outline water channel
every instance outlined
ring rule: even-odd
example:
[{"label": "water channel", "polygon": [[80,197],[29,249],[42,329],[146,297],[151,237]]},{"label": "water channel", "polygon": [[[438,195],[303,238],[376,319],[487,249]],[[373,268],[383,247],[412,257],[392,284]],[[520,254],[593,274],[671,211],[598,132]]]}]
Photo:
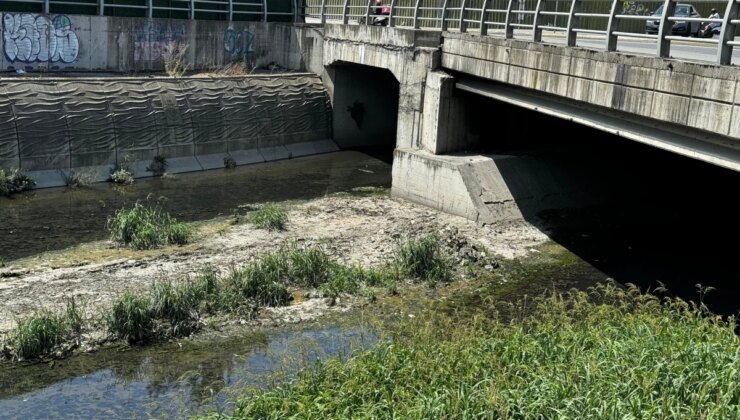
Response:
[{"label": "water channel", "polygon": [[[375,339],[373,332],[360,325],[328,323],[297,328],[269,330],[193,343],[161,345],[124,351],[112,349],[46,364],[0,367],[0,418],[80,418],[181,417],[207,407],[223,408],[230,395],[229,387],[240,385],[264,385],[275,372],[292,365],[285,360],[304,361],[347,352],[352,348],[370,345]],[[707,297],[711,307],[722,314],[737,313],[739,273],[733,257],[736,247],[725,245],[727,238],[737,238],[736,224],[728,222],[738,208],[722,195],[727,185],[737,181],[737,174],[672,158],[671,169],[690,168],[693,182],[707,187],[695,195],[702,200],[687,200],[686,190],[680,185],[645,195],[645,188],[639,188],[634,199],[583,210],[556,211],[538,215],[553,239],[581,260],[571,277],[580,285],[611,277],[622,283],[634,282],[644,287],[665,283],[672,292],[689,299],[696,299],[695,283],[719,287],[720,291]],[[234,207],[247,203],[307,199],[364,186],[390,186],[390,155],[347,151],[338,153],[226,170],[178,175],[170,179],[142,180],[124,189],[103,185],[77,190],[60,189],[39,191],[9,200],[0,198],[0,254],[12,260],[105,237],[105,219],[119,206],[149,197],[162,198],[162,206],[183,220],[196,221],[229,214]],[[654,181],[647,189],[660,188]]]}]

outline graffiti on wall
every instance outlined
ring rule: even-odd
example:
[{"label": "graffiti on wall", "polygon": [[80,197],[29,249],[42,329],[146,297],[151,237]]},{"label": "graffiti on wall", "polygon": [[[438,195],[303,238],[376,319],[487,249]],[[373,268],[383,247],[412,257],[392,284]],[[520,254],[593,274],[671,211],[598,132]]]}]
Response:
[{"label": "graffiti on wall", "polygon": [[12,63],[16,61],[25,63],[40,62],[54,62],[71,63],[78,57],[80,45],[78,37],[72,28],[71,20],[66,15],[58,15],[52,18],[48,16],[25,13],[4,13],[3,18],[3,34],[4,42],[3,47],[5,55]]},{"label": "graffiti on wall", "polygon": [[182,43],[186,33],[186,28],[185,24],[177,24],[173,25],[167,24],[162,24],[152,21],[146,21],[141,31],[136,31],[134,41],[134,62],[147,61],[158,61],[162,59],[166,46]]},{"label": "graffiti on wall", "polygon": [[224,31],[223,40],[224,49],[226,53],[231,55],[234,57],[247,57],[254,53],[254,46],[255,34],[245,29],[239,30],[229,28]]},{"label": "graffiti on wall", "polygon": [[623,0],[623,9],[622,14],[635,15],[649,15],[653,12],[648,7],[642,4],[638,4],[633,0]]}]

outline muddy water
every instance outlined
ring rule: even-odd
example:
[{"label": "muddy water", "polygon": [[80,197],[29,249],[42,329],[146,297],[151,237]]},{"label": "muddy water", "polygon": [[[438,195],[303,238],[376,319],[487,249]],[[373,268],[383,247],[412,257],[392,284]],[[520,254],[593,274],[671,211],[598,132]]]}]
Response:
[{"label": "muddy water", "polygon": [[356,348],[369,346],[377,339],[364,328],[327,326],[296,330],[287,330],[253,334],[238,338],[220,339],[198,343],[170,344],[127,351],[110,350],[54,362],[53,368],[46,364],[14,368],[0,367],[0,418],[36,419],[49,418],[181,418],[198,412],[204,408],[228,411],[229,387],[236,389],[246,386],[262,386],[278,372],[290,373],[304,363],[336,355],[346,355]]},{"label": "muddy water", "polygon": [[240,204],[313,198],[330,193],[346,191],[363,186],[390,186],[391,180],[389,157],[374,152],[343,151],[336,153],[241,167],[231,170],[217,170],[176,175],[159,179],[139,180],[130,186],[122,187],[109,184],[96,184],[89,188],[73,189],[64,188],[41,190],[7,199],[0,197],[0,256],[7,261],[36,254],[45,251],[62,249],[76,244],[106,238],[105,226],[107,217],[126,204],[148,199],[161,201],[163,207],[177,217],[186,221],[197,221],[228,214]]}]

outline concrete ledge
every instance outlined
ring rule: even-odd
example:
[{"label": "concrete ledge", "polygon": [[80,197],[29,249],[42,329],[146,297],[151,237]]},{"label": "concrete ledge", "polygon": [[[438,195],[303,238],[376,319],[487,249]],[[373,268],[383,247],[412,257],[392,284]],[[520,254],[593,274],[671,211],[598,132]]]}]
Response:
[{"label": "concrete ledge", "polygon": [[263,147],[259,148],[259,152],[263,157],[265,161],[273,161],[277,160],[288,159],[292,157],[288,149],[284,146],[279,146],[275,147]]},{"label": "concrete ledge", "polygon": [[167,167],[166,172],[175,174],[180,173],[194,172],[203,170],[203,168],[195,157],[178,157],[167,159],[168,166]]},{"label": "concrete ledge", "polygon": [[243,165],[257,163],[261,163],[265,162],[264,156],[256,149],[252,149],[248,150],[243,150],[230,152],[229,154],[235,161],[237,165]]},{"label": "concrete ledge", "polygon": [[197,155],[196,158],[199,164],[204,170],[208,170],[221,168],[225,168],[224,158],[229,155],[223,153],[221,154]]},{"label": "concrete ledge", "polygon": [[289,144],[285,146],[293,158],[304,156],[327,153],[339,151],[339,147],[331,140],[320,140],[320,141]]}]

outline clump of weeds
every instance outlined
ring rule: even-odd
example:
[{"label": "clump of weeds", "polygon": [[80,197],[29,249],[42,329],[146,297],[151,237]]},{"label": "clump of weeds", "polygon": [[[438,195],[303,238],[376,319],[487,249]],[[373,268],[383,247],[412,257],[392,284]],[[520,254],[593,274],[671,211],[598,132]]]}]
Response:
[{"label": "clump of weeds", "polygon": [[108,218],[107,227],[111,235],[111,240],[138,250],[156,248],[167,244],[180,245],[189,243],[192,238],[192,228],[188,225],[177,220],[157,206],[147,206],[137,201],[133,206],[117,210],[114,215]]},{"label": "clump of weeds", "polygon": [[270,230],[284,230],[286,224],[288,220],[287,213],[283,208],[273,204],[268,204],[250,213],[248,217],[250,222],[259,228]]}]

